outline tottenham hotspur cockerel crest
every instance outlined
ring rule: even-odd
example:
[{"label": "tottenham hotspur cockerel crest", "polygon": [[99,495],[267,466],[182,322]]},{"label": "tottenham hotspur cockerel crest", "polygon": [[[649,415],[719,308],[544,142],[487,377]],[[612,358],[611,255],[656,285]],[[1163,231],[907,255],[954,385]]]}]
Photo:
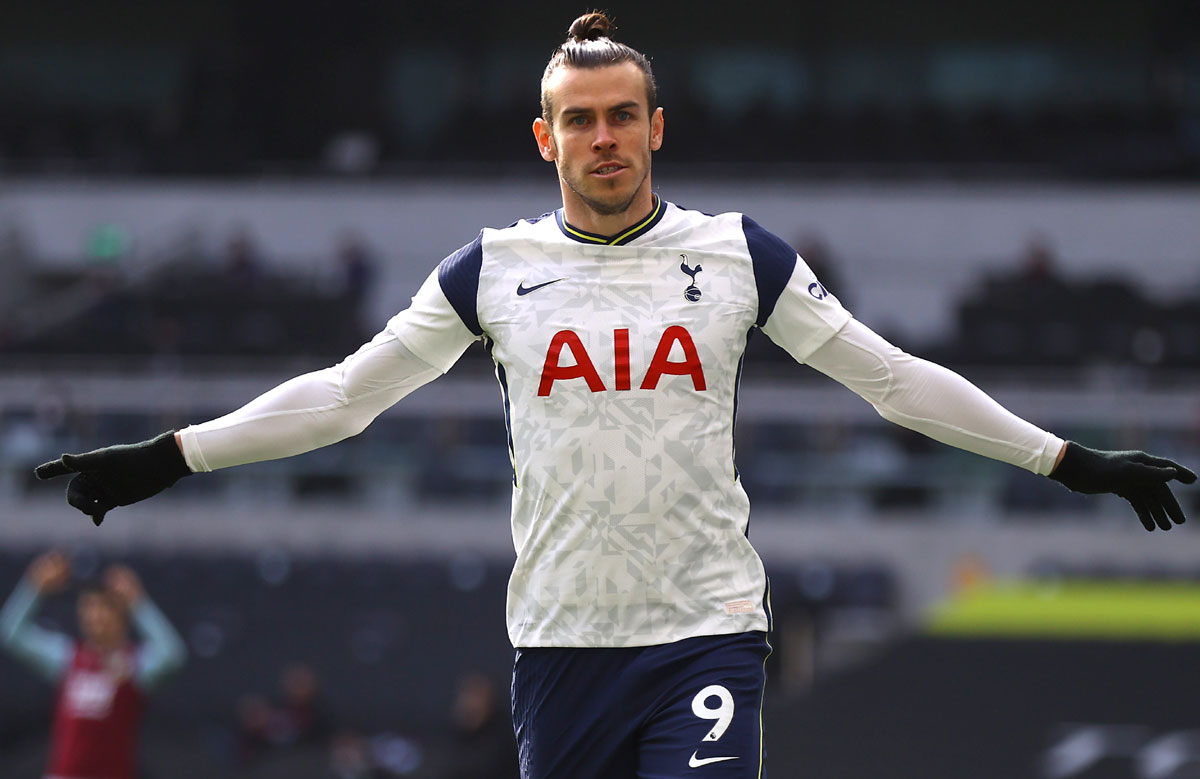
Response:
[{"label": "tottenham hotspur cockerel crest", "polygon": [[686,274],[691,278],[691,282],[685,290],[684,297],[691,302],[696,302],[701,298],[702,294],[701,290],[696,286],[695,282],[697,274],[702,271],[702,266],[697,265],[694,269],[688,266],[687,262],[688,258],[686,254],[680,253],[681,260],[682,260],[680,268],[682,272]]}]

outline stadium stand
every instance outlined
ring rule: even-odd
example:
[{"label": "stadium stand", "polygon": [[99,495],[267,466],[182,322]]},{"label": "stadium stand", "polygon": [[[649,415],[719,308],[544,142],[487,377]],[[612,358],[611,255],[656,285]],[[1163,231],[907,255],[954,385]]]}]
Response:
[{"label": "stadium stand", "polygon": [[[183,779],[220,772],[224,775],[322,777],[333,734],[348,731],[374,736],[397,733],[419,752],[430,748],[447,724],[458,679],[467,672],[480,672],[504,690],[512,656],[503,625],[505,585],[509,562],[465,554],[453,559],[355,558],[294,554],[266,547],[256,554],[138,553],[118,556],[138,572],[146,587],[189,644],[189,662],[151,702],[147,739],[173,745],[152,753],[153,772],[166,771],[172,759],[189,764],[170,773]],[[845,649],[845,636],[837,630],[847,614],[872,615],[880,629],[870,640],[884,643],[896,628],[896,582],[888,568],[871,563],[849,564],[814,561],[809,567],[772,573],[772,597],[781,612],[781,642],[817,641],[822,647],[821,662],[836,666]],[[317,744],[295,744],[284,734],[264,734],[262,750],[239,751],[238,704],[249,694],[277,703],[276,681],[284,667],[299,662],[311,667],[319,679],[330,725]],[[50,697],[44,684],[5,655],[0,657],[6,695],[0,697],[0,745],[23,741],[32,727],[31,703]],[[20,551],[0,551],[0,590],[8,592],[23,573],[30,557]],[[72,622],[73,599],[64,596],[51,599],[43,611],[43,623],[65,631]],[[114,556],[78,547],[72,560],[82,576],[101,570]],[[25,750],[0,750],[0,771],[7,775],[30,758]],[[802,671],[780,666],[778,684]],[[415,768],[401,775],[427,776]]]}]

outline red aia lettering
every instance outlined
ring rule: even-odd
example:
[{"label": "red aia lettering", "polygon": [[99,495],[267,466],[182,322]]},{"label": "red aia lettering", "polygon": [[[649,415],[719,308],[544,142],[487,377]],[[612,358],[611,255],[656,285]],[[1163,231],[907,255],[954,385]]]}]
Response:
[{"label": "red aia lettering", "polygon": [[616,329],[614,333],[614,350],[616,377],[615,384],[615,390],[631,390],[630,372],[629,329]]},{"label": "red aia lettering", "polygon": [[[538,396],[549,396],[554,380],[584,378],[592,392],[604,391],[605,387],[596,370],[583,344],[575,332],[563,329],[554,335],[547,352],[538,392]],[[575,365],[563,366],[559,364],[559,357],[564,345],[569,348],[575,359]]]},{"label": "red aia lettering", "polygon": [[[696,348],[688,331],[681,326],[671,326],[666,330],[661,338],[646,375],[641,385],[641,389],[655,389],[662,374],[679,375],[691,375],[696,391],[705,391],[706,385],[702,368]],[[676,362],[668,360],[673,345],[677,341],[684,351],[684,361]]]},{"label": "red aia lettering", "polygon": [[[706,391],[706,383],[697,349],[688,331],[683,326],[670,326],[663,334],[639,389],[654,390],[663,375],[691,376],[695,391]],[[549,396],[555,380],[584,378],[592,392],[600,392],[606,389],[580,338],[574,331],[564,330],[554,334],[547,352],[538,391],[540,397]],[[615,329],[614,336],[615,389],[620,392],[632,388],[628,329]],[[560,355],[565,345],[574,356],[574,365],[560,365]],[[683,361],[673,361],[669,359],[672,349],[677,342],[683,351]]]}]

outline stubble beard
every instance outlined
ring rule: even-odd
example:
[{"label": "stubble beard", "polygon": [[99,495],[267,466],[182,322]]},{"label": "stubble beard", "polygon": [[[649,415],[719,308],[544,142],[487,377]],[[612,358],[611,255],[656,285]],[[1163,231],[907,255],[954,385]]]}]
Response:
[{"label": "stubble beard", "polygon": [[650,173],[650,166],[647,164],[642,178],[633,189],[629,197],[616,203],[603,201],[585,195],[569,176],[561,175],[562,179],[576,196],[591,210],[595,213],[602,216],[611,216],[625,213],[631,206]]}]

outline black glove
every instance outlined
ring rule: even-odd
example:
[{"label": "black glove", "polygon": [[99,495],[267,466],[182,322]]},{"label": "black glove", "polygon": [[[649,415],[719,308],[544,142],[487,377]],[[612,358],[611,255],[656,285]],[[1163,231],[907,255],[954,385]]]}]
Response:
[{"label": "black glove", "polygon": [[1131,503],[1143,525],[1149,531],[1159,528],[1169,531],[1172,522],[1182,524],[1186,519],[1167,483],[1174,478],[1185,484],[1193,484],[1198,477],[1192,471],[1168,459],[1156,457],[1140,451],[1103,451],[1090,449],[1073,442],[1067,442],[1066,451],[1061,461],[1049,477],[1074,491],[1088,494],[1115,493]]},{"label": "black glove", "polygon": [[175,440],[175,431],[169,431],[153,439],[135,444],[111,446],[80,454],[63,454],[59,459],[39,465],[35,470],[37,478],[44,480],[75,473],[67,488],[67,502],[90,517],[96,526],[100,525],[107,511],[117,506],[125,506],[153,496],[191,473]]}]

